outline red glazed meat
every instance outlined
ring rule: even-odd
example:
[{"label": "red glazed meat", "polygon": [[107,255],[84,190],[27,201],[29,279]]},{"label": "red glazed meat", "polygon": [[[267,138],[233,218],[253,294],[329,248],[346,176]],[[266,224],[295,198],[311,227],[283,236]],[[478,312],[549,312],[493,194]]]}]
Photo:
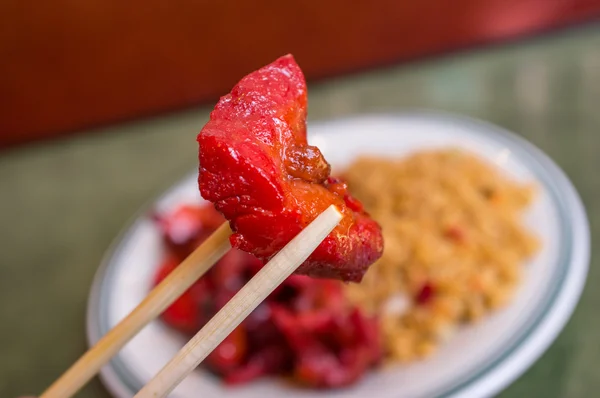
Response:
[{"label": "red glazed meat", "polygon": [[[292,275],[281,283],[204,361],[204,366],[219,376],[227,385],[240,385],[267,375],[280,375],[306,386],[321,388],[347,387],[357,381],[371,368],[379,363],[382,354],[377,319],[364,314],[346,299],[340,282],[333,280],[315,279],[300,275]],[[197,281],[161,315],[162,320],[172,327],[188,335],[193,335],[227,303],[235,293],[253,277],[263,264],[257,258],[243,251],[232,249],[224,256],[201,278]],[[156,275],[156,284],[161,281],[186,257],[195,249],[193,244],[198,245],[222,223],[221,215],[210,205],[183,205],[172,212],[157,214],[155,220],[163,235],[165,258]]]},{"label": "red glazed meat", "polygon": [[253,254],[265,263],[332,203],[345,215],[340,223],[298,270],[297,273],[318,277],[325,277],[357,282],[361,280],[369,265],[380,257],[383,249],[383,241],[379,225],[365,213],[360,202],[351,196],[343,182],[330,177],[330,167],[318,148],[307,144],[306,131],[306,86],[303,74],[291,55],[281,58],[242,79],[229,94],[221,98],[210,116],[210,120],[198,135],[200,172],[199,185],[202,196],[214,203],[215,207],[229,220],[234,233],[230,239],[233,246]]}]

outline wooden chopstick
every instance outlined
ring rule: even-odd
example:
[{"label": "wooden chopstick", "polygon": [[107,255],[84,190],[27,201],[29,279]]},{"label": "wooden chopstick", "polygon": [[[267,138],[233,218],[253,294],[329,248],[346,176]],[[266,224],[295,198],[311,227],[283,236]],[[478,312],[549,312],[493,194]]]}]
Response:
[{"label": "wooden chopstick", "polygon": [[296,270],[338,224],[343,216],[333,204],[293,239],[258,272],[162,369],[154,378],[139,391],[135,398],[151,398],[164,397],[168,394],[203,360],[279,285]]},{"label": "wooden chopstick", "polygon": [[158,316],[179,297],[226,253],[231,247],[229,240],[231,233],[228,223],[224,223],[206,240],[159,284],[148,295],[132,312],[105,335],[44,392],[39,398],[67,398],[72,396],[83,386],[134,336],[146,325]]}]

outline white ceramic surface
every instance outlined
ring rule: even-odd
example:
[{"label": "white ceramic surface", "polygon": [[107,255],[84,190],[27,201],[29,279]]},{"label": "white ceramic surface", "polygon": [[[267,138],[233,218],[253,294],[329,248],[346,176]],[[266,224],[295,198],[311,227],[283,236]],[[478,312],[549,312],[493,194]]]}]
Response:
[{"label": "white ceramic surface", "polygon": [[[309,141],[320,148],[335,170],[342,168],[361,153],[397,157],[422,149],[453,146],[470,150],[492,161],[510,177],[524,181],[537,181],[541,189],[524,222],[542,239],[543,249],[525,268],[525,277],[511,305],[477,325],[463,328],[431,358],[419,363],[373,372],[351,390],[321,392],[296,389],[275,380],[265,380],[240,388],[225,388],[212,376],[200,370],[195,371],[173,392],[172,397],[233,398],[303,398],[340,397],[359,398],[482,397],[494,395],[520,375],[542,354],[566,323],[580,295],[587,272],[589,256],[589,234],[586,217],[578,195],[564,175],[552,161],[530,144],[495,126],[461,117],[424,113],[398,115],[378,115],[345,119],[309,126]],[[90,298],[88,322],[89,341],[94,342],[139,303],[148,291],[162,252],[159,233],[144,212],[115,244],[98,273]],[[130,397],[164,365],[184,343],[183,338],[156,320],[136,336],[102,372],[102,379],[117,398]],[[167,210],[180,203],[200,201],[194,172],[158,199],[158,210]]]}]

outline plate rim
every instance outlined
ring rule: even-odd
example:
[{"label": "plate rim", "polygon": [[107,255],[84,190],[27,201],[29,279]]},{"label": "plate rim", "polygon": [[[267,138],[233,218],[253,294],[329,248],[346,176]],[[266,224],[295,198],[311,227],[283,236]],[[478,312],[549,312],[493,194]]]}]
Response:
[{"label": "plate rim", "polygon": [[[553,291],[554,295],[544,306],[548,311],[541,311],[537,320],[531,322],[527,331],[510,343],[505,352],[485,365],[483,369],[469,376],[463,381],[441,393],[438,398],[488,397],[497,394],[513,382],[532,366],[557,338],[567,324],[582,294],[587,277],[590,255],[590,242],[589,221],[582,201],[576,189],[565,173],[548,155],[524,138],[502,127],[472,117],[444,112],[419,109],[393,113],[366,113],[308,123],[310,127],[326,130],[327,126],[346,123],[374,121],[396,123],[400,120],[423,120],[429,122],[443,122],[457,124],[471,130],[508,144],[519,151],[518,155],[530,169],[532,161],[553,181],[541,181],[552,195],[551,201],[559,208],[559,215],[567,225],[572,230],[568,235],[571,241],[562,280],[557,281],[558,285]],[[184,177],[171,184],[147,201],[132,216],[113,240],[104,255],[94,277],[87,304],[86,333],[89,347],[100,338],[100,297],[110,266],[122,250],[149,210],[159,201],[191,177],[192,173],[187,173]],[[108,390],[116,397],[131,397],[135,389],[119,376],[114,368],[122,367],[113,360],[102,368],[99,375]],[[539,172],[531,170],[539,180]]]}]

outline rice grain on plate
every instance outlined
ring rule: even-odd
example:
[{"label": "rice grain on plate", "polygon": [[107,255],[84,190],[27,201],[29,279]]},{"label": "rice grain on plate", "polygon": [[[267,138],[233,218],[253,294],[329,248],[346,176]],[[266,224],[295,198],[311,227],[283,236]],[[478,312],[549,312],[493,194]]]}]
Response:
[{"label": "rice grain on plate", "polygon": [[491,311],[508,303],[519,281],[524,263],[538,248],[537,240],[522,226],[521,215],[533,197],[533,187],[517,183],[499,174],[494,168],[475,156],[459,150],[450,149],[421,152],[400,160],[373,158],[361,158],[354,163],[343,173],[353,193],[383,228],[385,247],[382,258],[372,266],[361,283],[346,286],[346,293],[350,300],[373,313],[380,313],[383,337],[387,358],[394,361],[411,361],[428,355],[461,324],[476,321]]}]

